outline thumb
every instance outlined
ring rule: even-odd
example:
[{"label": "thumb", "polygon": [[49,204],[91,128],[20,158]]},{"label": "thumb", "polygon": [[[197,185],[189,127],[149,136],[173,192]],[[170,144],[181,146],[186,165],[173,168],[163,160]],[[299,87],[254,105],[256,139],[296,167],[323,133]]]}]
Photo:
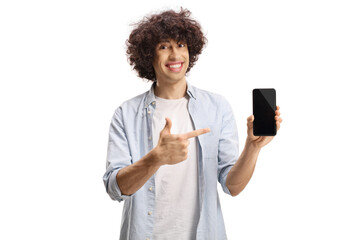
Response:
[{"label": "thumb", "polygon": [[252,115],[248,117],[247,120],[247,124],[249,128],[252,128],[253,127],[254,115]]},{"label": "thumb", "polygon": [[171,132],[172,120],[171,122],[170,118],[165,118],[166,122],[164,127],[162,131],[163,132],[170,134]]}]

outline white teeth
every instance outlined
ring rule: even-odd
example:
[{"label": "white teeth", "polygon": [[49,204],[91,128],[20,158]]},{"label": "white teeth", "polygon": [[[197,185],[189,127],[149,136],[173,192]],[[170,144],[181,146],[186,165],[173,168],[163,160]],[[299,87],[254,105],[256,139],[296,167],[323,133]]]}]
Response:
[{"label": "white teeth", "polygon": [[169,65],[170,68],[180,68],[181,66],[181,64],[178,64],[174,65]]}]

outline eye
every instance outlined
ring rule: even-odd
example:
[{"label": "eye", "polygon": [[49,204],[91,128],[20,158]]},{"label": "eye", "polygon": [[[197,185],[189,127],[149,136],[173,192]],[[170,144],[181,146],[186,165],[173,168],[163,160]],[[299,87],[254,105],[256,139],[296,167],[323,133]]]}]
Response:
[{"label": "eye", "polygon": [[181,43],[179,43],[178,46],[181,47],[185,47],[185,44]]},{"label": "eye", "polygon": [[167,47],[168,46],[162,45],[160,45],[159,49],[166,49]]}]

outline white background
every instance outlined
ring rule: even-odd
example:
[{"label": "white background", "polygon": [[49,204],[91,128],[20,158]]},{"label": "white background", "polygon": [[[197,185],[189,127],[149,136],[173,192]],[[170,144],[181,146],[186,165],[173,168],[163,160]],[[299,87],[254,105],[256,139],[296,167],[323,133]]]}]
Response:
[{"label": "white background", "polygon": [[360,9],[358,1],[341,0],[335,1],[306,0],[298,1],[183,1],[82,1],[78,0],[48,1],[14,1],[0,2],[0,146],[1,222],[0,239],[119,239],[122,204],[112,201],[106,193],[102,180],[104,174],[109,125],[113,112],[124,101],[149,89],[150,84],[138,78],[127,62],[125,54],[125,42],[131,30],[129,24],[139,21],[144,15],[171,8],[177,9],[182,6],[189,9],[200,23],[208,39],[208,44],[188,77],[189,82],[195,86],[224,95],[232,105],[237,120],[241,150],[246,138],[246,118],[252,114],[251,89],[261,87],[274,87],[277,91],[277,100],[283,120],[280,130],[272,142],[261,150],[253,177],[244,191],[235,198],[223,193],[219,184],[219,190],[228,238],[252,240],[275,239],[360,239],[360,221],[359,106],[359,89],[355,83],[360,80]]}]

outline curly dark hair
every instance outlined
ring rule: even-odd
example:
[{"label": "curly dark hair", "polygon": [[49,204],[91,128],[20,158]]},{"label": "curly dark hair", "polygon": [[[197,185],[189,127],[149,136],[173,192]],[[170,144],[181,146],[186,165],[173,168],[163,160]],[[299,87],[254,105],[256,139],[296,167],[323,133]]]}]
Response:
[{"label": "curly dark hair", "polygon": [[190,18],[191,13],[189,10],[181,8],[181,9],[178,13],[172,10],[165,11],[161,13],[152,15],[146,18],[135,24],[136,28],[131,33],[128,40],[126,40],[128,60],[133,69],[137,71],[139,77],[147,79],[152,81],[156,81],[155,71],[152,64],[155,54],[155,48],[157,44],[165,40],[172,39],[179,41],[183,41],[187,44],[189,53],[189,65],[186,74],[193,67],[198,59],[199,54],[201,54],[203,48],[208,41],[201,30],[200,24],[196,21]]}]

